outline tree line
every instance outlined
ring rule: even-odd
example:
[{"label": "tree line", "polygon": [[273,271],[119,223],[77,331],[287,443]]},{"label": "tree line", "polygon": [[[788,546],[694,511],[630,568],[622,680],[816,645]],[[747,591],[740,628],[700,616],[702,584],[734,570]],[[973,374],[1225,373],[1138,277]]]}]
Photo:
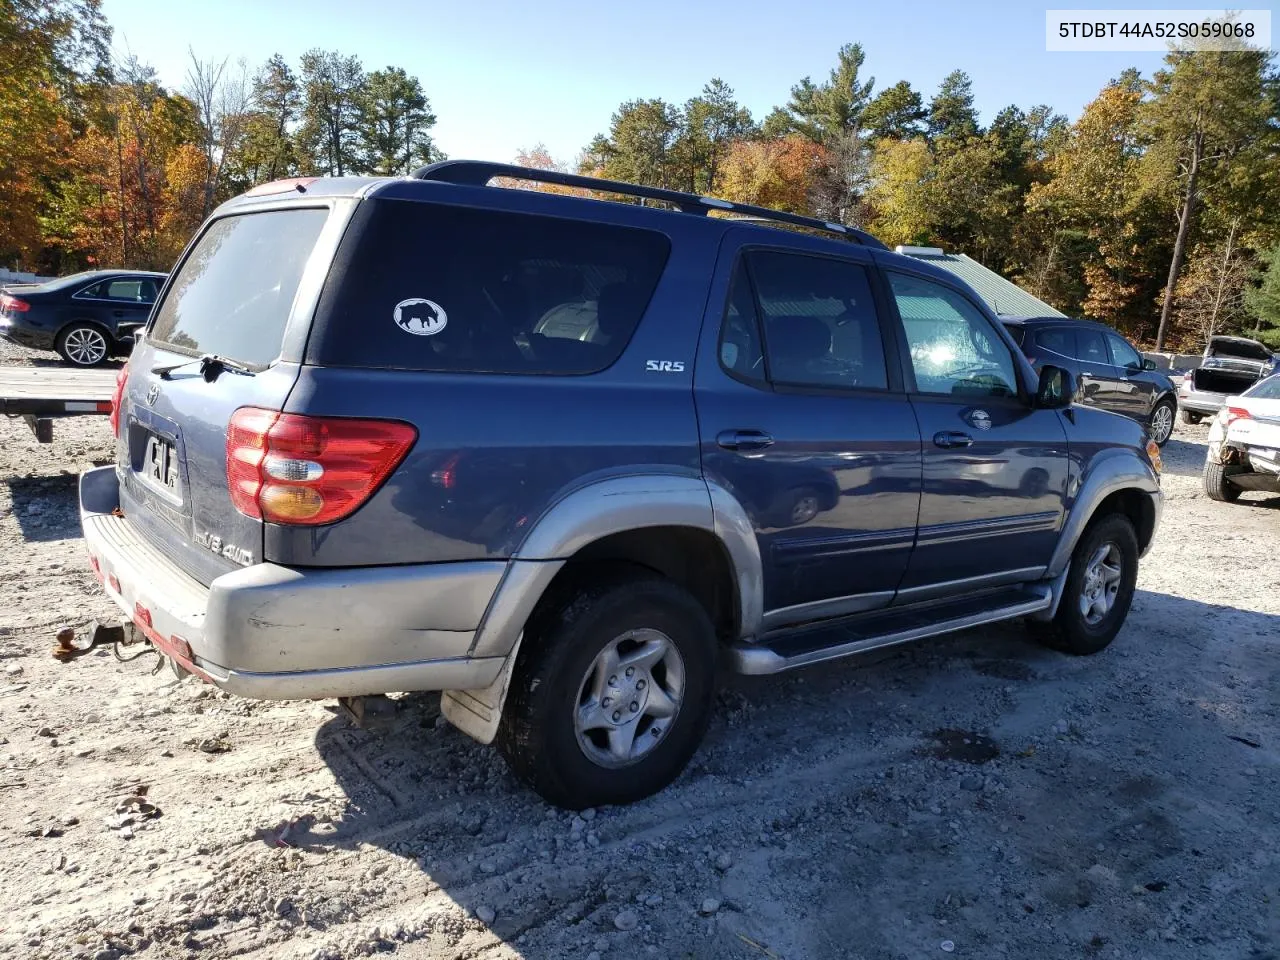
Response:
[{"label": "tree line", "polygon": [[1213,333],[1240,332],[1261,337],[1280,349],[1280,84],[1271,55],[1261,52],[1172,52],[1149,79],[1130,68],[1105,86],[1073,124],[1049,105],[1007,106],[985,127],[978,121],[970,77],[953,70],[928,99],[905,79],[881,88],[864,71],[865,50],[855,43],[843,46],[826,78],[799,80],[787,101],[756,122],[725,83],[714,79],[683,105],[648,98],[624,102],[613,115],[608,131],[593,138],[573,164],[556,163],[539,144],[517,159],[536,166],[549,166],[775,207],[867,229],[889,244],[929,245],[968,254],[1066,313],[1105,320],[1145,344],[1197,348]]},{"label": "tree line", "polygon": [[[1271,55],[1261,52],[1172,52],[1150,78],[1130,69],[1108,83],[1072,123],[1048,105],[1006,106],[986,127],[979,121],[969,76],[956,69],[928,97],[904,79],[883,87],[865,73],[865,50],[856,42],[842,47],[825,77],[800,79],[785,102],[758,121],[720,78],[681,104],[657,98],[627,100],[572,162],[557,161],[541,144],[519,152],[516,162],[719,196],[867,228],[889,244],[922,244],[968,254],[1066,313],[1103,319],[1143,343],[1196,349],[1212,333],[1244,332],[1280,346],[1280,84]],[[442,156],[431,138],[435,116],[419,81],[400,66],[368,71],[356,56],[312,49],[293,64],[278,54],[257,67],[192,55],[181,89],[165,89],[151,68],[132,57],[111,59],[111,31],[96,0],[0,0],[0,263],[56,273],[93,265],[167,268],[215,204],[262,182],[293,175],[399,174]]]},{"label": "tree line", "polygon": [[396,65],[368,72],[356,56],[311,49],[294,65],[278,54],[251,72],[247,64],[191,56],[181,89],[165,89],[151,68],[132,56],[113,62],[110,31],[97,0],[0,0],[0,263],[59,273],[94,265],[168,270],[198,225],[218,203],[261,183],[286,176],[400,174],[441,157],[430,135],[436,118],[418,79]]}]

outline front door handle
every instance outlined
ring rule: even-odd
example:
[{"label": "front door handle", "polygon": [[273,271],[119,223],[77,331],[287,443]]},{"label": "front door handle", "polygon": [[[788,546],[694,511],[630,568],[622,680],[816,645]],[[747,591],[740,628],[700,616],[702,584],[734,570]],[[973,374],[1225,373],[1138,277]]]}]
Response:
[{"label": "front door handle", "polygon": [[933,440],[934,444],[939,447],[946,449],[963,448],[972,445],[973,441],[972,437],[964,433],[944,431],[935,434]]},{"label": "front door handle", "polygon": [[771,446],[774,442],[773,437],[759,430],[728,430],[718,433],[716,440],[717,444],[723,449],[737,451],[760,450]]}]

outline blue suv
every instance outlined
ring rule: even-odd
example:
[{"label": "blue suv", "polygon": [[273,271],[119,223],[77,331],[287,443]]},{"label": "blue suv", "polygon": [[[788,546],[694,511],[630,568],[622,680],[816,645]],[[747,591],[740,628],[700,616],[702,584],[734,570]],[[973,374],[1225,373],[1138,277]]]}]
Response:
[{"label": "blue suv", "polygon": [[[357,697],[396,691],[441,691],[444,716],[479,742],[496,742],[514,771],[550,802],[572,808],[631,801],[659,790],[684,768],[707,729],[719,670],[764,675],[994,621],[1024,618],[1051,644],[1077,655],[1104,649],[1121,628],[1160,515],[1159,450],[1132,419],[1070,404],[1076,388],[1067,371],[1048,365],[1037,376],[996,318],[964,283],[850,228],[710,198],[544,171],[454,160],[425,167],[410,179],[301,179],[262,186],[218,209],[182,255],[117,386],[117,463],[81,477],[81,511],[92,567],[135,629],[178,668],[246,697]],[[496,178],[558,184],[580,195],[488,185]]]}]

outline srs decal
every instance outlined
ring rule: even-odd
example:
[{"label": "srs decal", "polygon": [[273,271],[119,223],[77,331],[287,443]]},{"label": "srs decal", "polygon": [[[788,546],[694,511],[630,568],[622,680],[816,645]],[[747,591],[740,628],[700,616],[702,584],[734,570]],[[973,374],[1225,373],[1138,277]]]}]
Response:
[{"label": "srs decal", "polygon": [[393,320],[402,331],[417,336],[429,336],[437,334],[446,328],[448,320],[446,312],[440,305],[428,299],[420,298],[409,298],[398,303],[394,309]]},{"label": "srs decal", "polygon": [[685,365],[683,361],[655,360],[648,360],[646,363],[646,370],[650,372],[661,372],[678,373],[684,371]]}]

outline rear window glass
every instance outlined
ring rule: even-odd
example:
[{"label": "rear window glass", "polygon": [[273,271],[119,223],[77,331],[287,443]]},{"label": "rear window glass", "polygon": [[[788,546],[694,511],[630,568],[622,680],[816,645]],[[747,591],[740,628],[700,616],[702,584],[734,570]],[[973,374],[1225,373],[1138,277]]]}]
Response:
[{"label": "rear window glass", "polygon": [[304,268],[330,211],[302,208],[228,216],[211,224],[184,262],[161,305],[148,339],[179,351],[194,354],[212,353],[255,366],[265,366],[279,357],[284,331]]},{"label": "rear window glass", "polygon": [[1066,329],[1057,328],[1038,331],[1036,335],[1036,342],[1040,347],[1057,354],[1068,357],[1075,357],[1075,343],[1072,331]]},{"label": "rear window glass", "polygon": [[1273,376],[1261,381],[1256,385],[1245,391],[1244,396],[1275,400],[1280,400],[1280,376]]},{"label": "rear window glass", "polygon": [[313,362],[326,365],[475,373],[587,374],[612,365],[631,338],[666,264],[670,241],[660,233],[621,226],[404,201],[373,200],[362,205],[340,251],[323,294],[313,337]]}]

